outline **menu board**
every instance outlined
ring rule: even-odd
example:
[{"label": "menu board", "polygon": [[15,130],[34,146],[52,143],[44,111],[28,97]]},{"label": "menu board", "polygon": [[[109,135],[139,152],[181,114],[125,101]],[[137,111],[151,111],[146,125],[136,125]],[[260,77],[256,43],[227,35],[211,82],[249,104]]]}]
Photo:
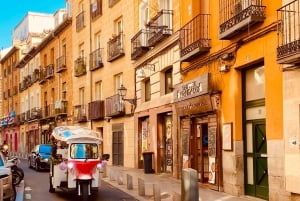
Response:
[{"label": "menu board", "polygon": [[209,127],[208,130],[208,156],[211,157],[216,157],[216,135],[217,127],[215,126],[211,127]]}]

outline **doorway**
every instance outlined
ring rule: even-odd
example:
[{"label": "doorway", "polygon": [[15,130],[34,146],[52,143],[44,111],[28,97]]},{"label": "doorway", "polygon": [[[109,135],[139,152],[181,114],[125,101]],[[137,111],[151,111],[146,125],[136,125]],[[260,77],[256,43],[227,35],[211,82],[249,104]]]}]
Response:
[{"label": "doorway", "polygon": [[202,123],[196,122],[194,126],[193,131],[191,134],[190,141],[191,164],[191,168],[197,170],[198,174],[198,181],[202,183],[208,183],[209,177],[209,168],[208,147],[208,123],[202,120]]}]

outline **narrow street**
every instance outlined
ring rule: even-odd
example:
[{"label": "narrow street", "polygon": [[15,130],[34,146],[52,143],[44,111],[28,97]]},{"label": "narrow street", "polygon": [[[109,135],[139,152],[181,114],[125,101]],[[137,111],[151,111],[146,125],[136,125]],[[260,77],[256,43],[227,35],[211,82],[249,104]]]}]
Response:
[{"label": "narrow street", "polygon": [[[55,201],[70,201],[79,200],[79,197],[74,193],[58,191],[54,193],[49,193],[49,171],[40,171],[38,172],[33,169],[29,168],[28,169],[27,160],[22,159],[20,167],[24,170],[25,174],[24,182],[25,184],[24,196],[24,200],[29,201],[38,201],[42,200]],[[101,186],[98,191],[91,195],[89,199],[91,201],[119,201],[117,200],[124,201],[138,201],[135,198],[127,194],[107,183],[101,180]]]}]

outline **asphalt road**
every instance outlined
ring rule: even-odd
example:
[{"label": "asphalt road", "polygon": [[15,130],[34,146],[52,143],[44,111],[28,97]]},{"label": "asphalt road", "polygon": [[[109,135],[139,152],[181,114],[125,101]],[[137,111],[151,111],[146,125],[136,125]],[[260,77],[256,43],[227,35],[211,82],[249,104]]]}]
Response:
[{"label": "asphalt road", "polygon": [[[80,201],[80,197],[75,193],[57,191],[54,193],[49,193],[49,171],[38,171],[28,168],[27,161],[22,159],[20,167],[24,170],[25,174],[24,183],[25,188],[24,193],[24,201],[40,201],[44,200],[51,201]],[[92,192],[95,193],[90,196],[89,201],[138,201],[137,199],[116,188],[102,180],[101,185],[98,192]]]}]

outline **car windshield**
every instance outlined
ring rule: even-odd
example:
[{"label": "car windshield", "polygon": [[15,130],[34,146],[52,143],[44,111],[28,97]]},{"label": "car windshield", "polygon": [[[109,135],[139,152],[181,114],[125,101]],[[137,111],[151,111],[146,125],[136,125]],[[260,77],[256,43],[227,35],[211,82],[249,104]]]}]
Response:
[{"label": "car windshield", "polygon": [[50,154],[51,152],[52,146],[50,145],[40,145],[39,149],[39,153],[43,153]]},{"label": "car windshield", "polygon": [[70,149],[71,153],[71,158],[76,159],[97,159],[98,157],[98,147],[96,143],[72,143]]}]

